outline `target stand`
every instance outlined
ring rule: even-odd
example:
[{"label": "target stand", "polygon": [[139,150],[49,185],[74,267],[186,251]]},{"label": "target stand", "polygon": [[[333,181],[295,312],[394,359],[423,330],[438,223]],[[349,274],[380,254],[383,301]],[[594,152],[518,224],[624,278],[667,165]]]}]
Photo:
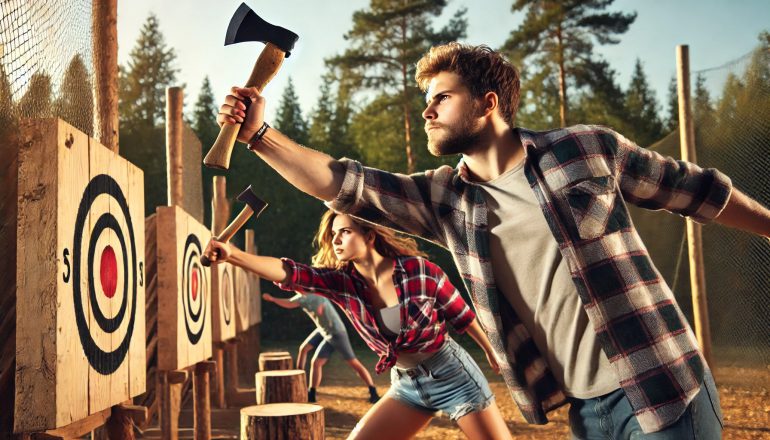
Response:
[{"label": "target stand", "polygon": [[14,432],[40,432],[70,425],[143,393],[146,389],[144,235],[144,197],[143,172],[113,152],[59,119],[36,119],[22,121],[22,147],[19,154],[17,256],[16,386]]},{"label": "target stand", "polygon": [[212,284],[211,269],[200,264],[200,258],[211,235],[208,229],[179,207],[173,206],[157,207],[158,311],[158,369],[166,371],[178,370],[194,365],[212,356]]}]

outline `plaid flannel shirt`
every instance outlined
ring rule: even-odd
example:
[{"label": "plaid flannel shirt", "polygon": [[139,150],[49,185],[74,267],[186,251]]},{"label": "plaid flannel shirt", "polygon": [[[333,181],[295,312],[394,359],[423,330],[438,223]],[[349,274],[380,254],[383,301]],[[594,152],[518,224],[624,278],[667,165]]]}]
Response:
[{"label": "plaid flannel shirt", "polygon": [[274,283],[285,290],[317,294],[328,298],[340,306],[368,346],[381,357],[374,368],[378,374],[393,366],[397,359],[397,351],[433,353],[443,345],[447,329],[445,322],[449,321],[458,332],[463,333],[475,318],[475,314],[439,266],[421,257],[399,257],[394,259],[393,280],[399,300],[401,329],[395,340],[386,337],[379,328],[370,301],[366,300],[368,290],[365,281],[352,265],[343,270],[316,268],[298,263],[288,259],[283,259],[291,272],[286,283]]},{"label": "plaid flannel shirt", "polygon": [[[665,209],[703,223],[719,215],[733,190],[729,178],[718,171],[671,159],[639,147],[613,131],[600,126],[576,126],[544,132],[516,129],[526,152],[524,172],[570,271],[582,304],[644,432],[655,432],[677,421],[700,388],[706,366],[694,335],[669,288],[653,264],[629,216],[626,201],[648,209]],[[456,169],[447,166],[408,176],[367,168],[355,161],[343,159],[347,169],[339,196],[328,204],[331,208],[435,242],[451,251],[470,294],[481,322],[501,363],[501,371],[512,396],[528,423],[547,424],[546,413],[566,403],[566,398],[523,324],[496,287],[490,260],[486,202],[483,191],[468,179],[468,171],[462,160]]]}]

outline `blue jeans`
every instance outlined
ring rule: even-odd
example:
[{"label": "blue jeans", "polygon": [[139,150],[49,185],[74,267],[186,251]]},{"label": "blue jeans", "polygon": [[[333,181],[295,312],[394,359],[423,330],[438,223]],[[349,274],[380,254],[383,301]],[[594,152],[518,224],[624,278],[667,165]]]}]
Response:
[{"label": "blue jeans", "polygon": [[704,375],[704,381],[699,392],[687,408],[678,421],[660,431],[648,434],[643,432],[622,389],[597,398],[585,399],[570,398],[569,421],[573,439],[594,439],[691,440],[722,439],[722,417],[718,394],[711,372],[707,370]]},{"label": "blue jeans", "polygon": [[391,386],[386,395],[391,398],[405,403],[419,410],[434,414],[439,410],[448,415],[451,420],[455,421],[467,414],[485,409],[495,400],[485,377],[471,356],[453,340],[449,337],[437,353],[414,368],[406,369],[395,367],[391,368]]}]

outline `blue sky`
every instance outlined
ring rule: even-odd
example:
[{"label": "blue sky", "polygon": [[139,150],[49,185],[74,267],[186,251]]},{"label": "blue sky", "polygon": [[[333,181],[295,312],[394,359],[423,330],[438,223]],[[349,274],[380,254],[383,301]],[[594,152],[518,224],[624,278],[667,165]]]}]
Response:
[{"label": "blue sky", "polygon": [[[647,75],[663,106],[669,80],[675,73],[675,47],[680,44],[689,44],[692,71],[721,66],[747,53],[756,46],[758,32],[770,29],[770,0],[676,0],[616,0],[610,10],[638,12],[637,19],[618,45],[597,47],[596,51],[607,59],[618,74],[618,82],[626,88],[637,56],[642,60]],[[240,0],[183,0],[184,8],[177,2],[162,2],[155,0],[119,1],[118,22],[119,62],[125,66],[143,23],[151,12],[157,15],[167,44],[177,52],[178,82],[186,85],[185,107],[192,108],[205,75],[209,76],[217,99],[223,97],[232,85],[244,84],[263,45],[253,42],[223,47],[225,32],[231,16],[240,4]],[[352,12],[368,7],[369,0],[266,0],[262,1],[248,0],[247,4],[267,21],[290,29],[300,35],[294,51],[264,92],[268,100],[267,119],[271,120],[289,77],[293,79],[303,111],[307,116],[317,101],[325,58],[342,52],[346,46],[343,36],[351,27]],[[464,42],[499,47],[524,18],[509,11],[513,0],[449,0],[445,13],[436,23],[440,27],[460,7],[468,7],[468,35]]]}]

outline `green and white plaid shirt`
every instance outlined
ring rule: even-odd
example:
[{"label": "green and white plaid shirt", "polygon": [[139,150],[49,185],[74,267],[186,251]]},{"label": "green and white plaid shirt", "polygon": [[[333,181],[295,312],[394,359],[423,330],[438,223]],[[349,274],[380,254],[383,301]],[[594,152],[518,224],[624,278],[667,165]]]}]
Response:
[{"label": "green and white plaid shirt", "polygon": [[[647,209],[664,209],[704,223],[716,217],[727,203],[732,189],[730,179],[719,171],[672,159],[639,147],[612,130],[597,126],[577,126],[544,132],[516,129],[526,152],[525,173],[569,270],[585,310],[644,431],[653,433],[677,421],[699,390],[707,366],[693,334],[672,293],[653,264],[629,216],[626,201]],[[501,371],[513,398],[529,423],[547,424],[546,412],[567,403],[565,396],[527,330],[497,288],[490,261],[487,209],[483,190],[468,179],[468,171],[462,160],[456,169],[446,166],[409,176],[363,167],[356,161],[342,159],[348,170],[337,198],[328,204],[331,208],[435,242],[451,252],[473,300],[479,318],[501,363]]]}]

